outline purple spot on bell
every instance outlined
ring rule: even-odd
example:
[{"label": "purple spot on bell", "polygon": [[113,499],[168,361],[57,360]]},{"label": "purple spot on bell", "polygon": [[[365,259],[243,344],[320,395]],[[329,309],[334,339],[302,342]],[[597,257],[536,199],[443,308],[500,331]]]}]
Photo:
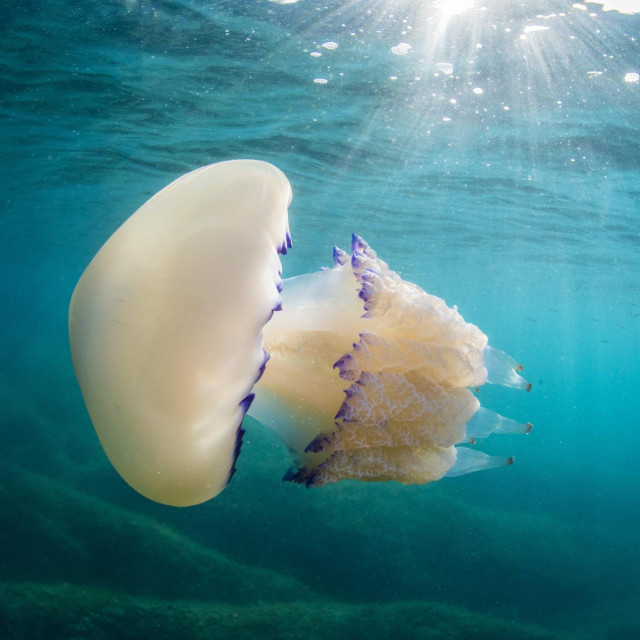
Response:
[{"label": "purple spot on bell", "polygon": [[301,469],[298,475],[297,482],[305,484],[306,488],[316,486],[317,480],[317,468],[310,471],[307,469]]},{"label": "purple spot on bell", "polygon": [[356,251],[353,252],[351,259],[351,264],[352,268],[356,269],[360,269],[366,264],[366,260],[363,254]]},{"label": "purple spot on bell", "polygon": [[274,311],[281,311],[282,309],[282,302],[280,299],[274,308]]},{"label": "purple spot on bell", "polygon": [[[363,301],[367,302],[375,292],[375,288],[368,282],[363,282],[360,290],[358,295]],[[366,306],[365,309],[366,311]]]},{"label": "purple spot on bell", "polygon": [[246,431],[241,425],[238,429],[236,436],[236,442],[234,448],[234,464],[240,452],[241,446],[242,446],[243,436],[246,432]]},{"label": "purple spot on bell", "polygon": [[323,451],[326,444],[330,443],[331,439],[327,436],[319,435],[307,445],[305,449],[305,453],[319,453]]},{"label": "purple spot on bell", "polygon": [[270,357],[270,354],[265,350],[263,350],[264,354],[263,362],[262,363],[258,370],[258,374],[256,380],[255,378],[254,384],[260,380],[264,373],[265,372],[267,363]]},{"label": "purple spot on bell", "polygon": [[278,292],[278,293],[282,293],[283,289],[283,285],[282,281],[278,281],[276,284],[276,288]]},{"label": "purple spot on bell", "polygon": [[369,372],[363,371],[358,379],[355,384],[364,387],[368,386],[375,378],[373,374]]},{"label": "purple spot on bell", "polygon": [[346,380],[353,381],[355,380],[355,375],[351,369],[354,365],[354,359],[351,354],[347,354],[337,361],[333,366],[334,369],[338,369],[340,377]]},{"label": "purple spot on bell", "polygon": [[255,393],[250,393],[244,398],[240,401],[239,406],[240,406],[242,411],[246,414],[246,413],[250,407],[255,397]]},{"label": "purple spot on bell", "polygon": [[369,247],[365,240],[358,235],[354,233],[352,236],[352,251],[358,251],[366,255],[366,251]]},{"label": "purple spot on bell", "polygon": [[368,267],[361,273],[361,278],[364,282],[373,283],[378,279],[378,274],[372,268]]},{"label": "purple spot on bell", "polygon": [[[347,414],[348,410],[348,406],[346,401],[343,403],[338,411],[334,417],[334,420],[342,420]],[[346,394],[346,389],[345,392]]]},{"label": "purple spot on bell", "polygon": [[349,399],[355,396],[359,391],[357,386],[356,385],[358,381],[357,380],[356,384],[351,385],[351,386],[344,390],[347,399]]},{"label": "purple spot on bell", "polygon": [[337,369],[335,368],[342,369],[349,365],[348,364],[352,358],[351,354],[347,354],[341,358],[333,364],[333,369]]},{"label": "purple spot on bell", "polygon": [[243,440],[243,436],[246,430],[242,426],[242,422],[241,422],[236,433],[236,439],[234,447],[233,458],[232,464],[226,483],[227,485],[231,480],[236,471],[235,465],[240,453]]},{"label": "purple spot on bell", "polygon": [[[322,486],[325,483],[322,478],[324,469],[327,467],[327,463],[325,462],[310,470],[306,469],[307,468],[301,469],[301,478],[304,482],[307,488]],[[335,454],[332,454],[329,459],[330,460]]]},{"label": "purple spot on bell", "polygon": [[309,471],[307,467],[303,467],[296,469],[294,467],[290,467],[283,477],[283,481],[286,481],[301,484],[306,484],[307,480],[309,476]]},{"label": "purple spot on bell", "polygon": [[341,249],[334,245],[333,250],[333,260],[335,265],[343,265],[347,263],[348,259],[348,255],[345,251]]},{"label": "purple spot on bell", "polygon": [[289,231],[287,229],[286,236],[286,244],[288,248],[291,248],[292,246],[292,239]]}]

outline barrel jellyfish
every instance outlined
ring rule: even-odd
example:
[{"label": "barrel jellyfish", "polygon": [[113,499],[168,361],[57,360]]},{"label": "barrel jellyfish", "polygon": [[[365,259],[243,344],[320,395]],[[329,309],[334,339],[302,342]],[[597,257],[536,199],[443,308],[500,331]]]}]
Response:
[{"label": "barrel jellyfish", "polygon": [[469,446],[493,433],[526,433],[532,428],[481,407],[472,390],[487,382],[527,389],[531,387],[517,372],[522,368],[506,354],[488,345],[487,336],[442,300],[401,279],[361,237],[353,235],[350,253],[334,247],[332,268],[283,280],[280,258],[292,245],[288,222],[291,188],[283,172],[263,161],[235,160],[206,166],[182,176],[151,198],[115,231],[86,268],[73,293],[69,313],[70,346],[74,368],[90,416],[106,455],[125,481],[144,496],[167,505],[188,506],[203,502],[222,492],[233,475],[244,432],[242,424],[246,413],[276,432],[292,452],[292,465],[283,478],[312,488],[344,479],[421,483],[512,463],[512,458],[490,457]]}]

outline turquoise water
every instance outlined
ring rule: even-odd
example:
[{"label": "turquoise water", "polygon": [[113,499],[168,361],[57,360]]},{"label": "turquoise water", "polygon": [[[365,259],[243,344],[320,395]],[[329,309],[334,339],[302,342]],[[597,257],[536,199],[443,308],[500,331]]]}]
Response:
[{"label": "turquoise water", "polygon": [[[2,131],[0,398],[1,403],[0,636],[4,638],[504,638],[631,639],[640,637],[640,591],[638,434],[640,359],[640,124],[640,13],[604,11],[601,3],[535,2],[438,3],[402,1],[203,2],[130,0],[100,3],[6,2],[0,29],[0,112]],[[286,277],[330,265],[333,244],[348,248],[351,232],[359,232],[402,277],[445,299],[524,365],[532,393],[484,386],[479,393],[483,405],[536,426],[529,436],[495,436],[483,449],[516,458],[516,465],[426,485],[343,483],[310,490],[280,481],[289,455],[276,437],[250,418],[238,470],[227,490],[209,503],[182,511],[148,502],[126,486],[102,454],[73,375],[67,341],[67,303],[85,265],[119,224],[157,190],[186,171],[208,163],[239,157],[266,159],[285,171],[295,192],[289,218],[295,247],[282,260]]]}]

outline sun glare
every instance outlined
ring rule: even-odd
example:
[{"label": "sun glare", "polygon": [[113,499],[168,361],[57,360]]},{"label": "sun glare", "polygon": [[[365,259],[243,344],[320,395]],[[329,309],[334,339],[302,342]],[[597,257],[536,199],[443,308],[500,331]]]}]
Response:
[{"label": "sun glare", "polygon": [[460,14],[474,7],[476,0],[440,0],[434,5],[438,10],[447,15],[455,15]]}]

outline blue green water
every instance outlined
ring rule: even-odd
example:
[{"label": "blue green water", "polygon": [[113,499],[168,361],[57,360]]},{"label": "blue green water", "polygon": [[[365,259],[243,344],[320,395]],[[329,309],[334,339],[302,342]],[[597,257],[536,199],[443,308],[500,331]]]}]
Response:
[{"label": "blue green water", "polygon": [[[569,1],[445,3],[381,0],[225,1],[5,2],[0,25],[1,226],[0,239],[0,637],[4,638],[504,638],[631,639],[640,637],[639,467],[640,359],[640,15]],[[283,260],[285,278],[330,264],[332,245],[348,246],[352,231],[359,232],[402,277],[445,299],[524,365],[532,393],[484,386],[479,393],[483,405],[536,426],[529,436],[494,436],[483,449],[516,458],[516,465],[423,486],[345,482],[313,490],[281,482],[289,454],[275,436],[250,419],[236,475],[226,491],[207,504],[180,511],[138,497],[117,475],[100,449],[72,371],[67,340],[67,312],[70,295],[86,264],[116,227],[157,190],[183,173],[204,164],[240,157],[266,159],[285,171],[295,192],[289,219],[295,247]]]}]

